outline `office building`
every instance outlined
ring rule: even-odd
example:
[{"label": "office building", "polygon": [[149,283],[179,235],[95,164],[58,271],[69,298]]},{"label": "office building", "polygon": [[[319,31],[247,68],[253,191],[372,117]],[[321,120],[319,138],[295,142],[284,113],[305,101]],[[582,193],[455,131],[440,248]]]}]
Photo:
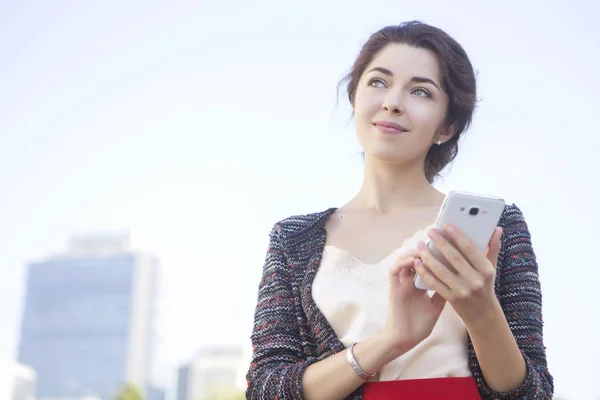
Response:
[{"label": "office building", "polygon": [[29,265],[19,353],[19,361],[34,368],[37,373],[37,388],[36,395],[38,399],[78,399],[91,396],[103,399],[113,399],[125,382],[135,384],[144,395],[148,389],[154,349],[155,304],[157,287],[157,261],[154,256],[131,250],[128,235],[94,235],[73,237],[68,252]]},{"label": "office building", "polygon": [[242,393],[247,387],[245,376],[249,363],[248,352],[242,347],[235,347],[217,347],[200,350],[190,361],[180,366],[178,376],[176,400],[205,400],[216,397],[215,393]]}]

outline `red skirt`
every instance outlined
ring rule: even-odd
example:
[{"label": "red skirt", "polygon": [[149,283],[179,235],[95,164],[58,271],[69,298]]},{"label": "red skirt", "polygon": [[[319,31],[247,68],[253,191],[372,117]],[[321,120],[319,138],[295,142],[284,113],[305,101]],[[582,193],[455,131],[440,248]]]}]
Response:
[{"label": "red skirt", "polygon": [[363,390],[363,394],[364,400],[397,400],[401,399],[412,400],[482,400],[473,377],[462,377],[456,378],[452,378],[436,378],[390,381],[365,383]]}]

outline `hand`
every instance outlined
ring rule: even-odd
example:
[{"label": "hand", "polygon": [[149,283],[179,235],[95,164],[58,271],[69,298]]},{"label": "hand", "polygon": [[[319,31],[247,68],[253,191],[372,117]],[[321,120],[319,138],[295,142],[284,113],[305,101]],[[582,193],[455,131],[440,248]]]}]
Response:
[{"label": "hand", "polygon": [[383,335],[395,355],[399,356],[412,348],[430,335],[443,309],[446,302],[442,296],[436,293],[431,298],[426,291],[415,288],[414,283],[414,269],[418,254],[416,250],[411,253],[398,259],[397,263],[389,270],[389,295],[387,317]]},{"label": "hand", "polygon": [[484,321],[489,312],[496,312],[499,305],[494,290],[497,258],[500,248],[502,229],[497,227],[484,254],[477,250],[473,242],[454,226],[449,225],[443,229],[450,241],[445,238],[437,229],[430,231],[429,236],[454,269],[454,271],[446,266],[432,254],[426,245],[422,242],[418,244],[419,256],[422,262],[417,262],[415,269],[427,284],[449,302],[467,326],[478,321]]}]

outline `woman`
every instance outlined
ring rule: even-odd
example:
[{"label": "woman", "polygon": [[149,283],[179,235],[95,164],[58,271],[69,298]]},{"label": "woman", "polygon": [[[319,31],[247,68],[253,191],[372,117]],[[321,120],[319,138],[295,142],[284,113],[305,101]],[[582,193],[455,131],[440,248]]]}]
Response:
[{"label": "woman", "polygon": [[[274,225],[259,290],[252,339],[255,353],[248,373],[247,399],[464,399],[552,399],[553,381],[547,367],[542,328],[540,283],[528,228],[518,207],[508,205],[484,255],[472,249],[464,236],[451,227],[446,228],[454,246],[431,227],[445,196],[431,185],[435,177],[456,156],[458,140],[470,124],[476,100],[476,83],[472,66],[463,48],[443,31],[419,22],[387,27],[372,35],[361,51],[345,82],[354,113],[357,136],[364,150],[364,182],[357,195],[341,208],[286,219]],[[444,267],[425,247],[426,240],[433,240],[452,262],[456,272]],[[436,294],[414,288],[414,273],[419,273]]]}]

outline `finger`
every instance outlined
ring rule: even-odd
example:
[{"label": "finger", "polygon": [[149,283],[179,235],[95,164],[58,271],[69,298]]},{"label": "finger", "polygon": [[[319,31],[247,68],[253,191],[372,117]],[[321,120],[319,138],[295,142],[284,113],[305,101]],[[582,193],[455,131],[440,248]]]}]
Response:
[{"label": "finger", "polygon": [[395,266],[400,263],[404,265],[405,261],[406,262],[410,263],[412,268],[412,262],[414,258],[418,258],[419,254],[418,250],[415,248],[403,252],[399,255],[397,257],[394,266]]},{"label": "finger", "polygon": [[[434,277],[441,282],[447,287],[454,291],[461,286],[461,277],[445,265],[437,258],[433,254],[429,248],[424,243],[420,242],[418,245],[421,251],[419,256],[423,263]],[[460,268],[464,270],[464,267]]]},{"label": "finger", "polygon": [[[455,270],[462,276],[471,280],[477,278],[477,272],[471,264],[456,247],[445,238],[440,231],[435,229],[429,232],[430,238],[437,248]],[[425,262],[426,265],[431,266],[428,262]]]},{"label": "finger", "polygon": [[423,263],[420,259],[415,259],[413,265],[415,270],[430,288],[441,295],[444,299],[450,298],[451,290],[442,282],[433,275],[429,269]]},{"label": "finger", "polygon": [[414,259],[414,257],[402,257],[404,258],[399,258],[396,262],[389,270],[389,274],[393,276],[397,276],[399,275],[401,270],[408,267],[411,267]]},{"label": "finger", "polygon": [[413,248],[409,250],[405,252],[404,252],[400,255],[399,255],[397,259],[413,257],[413,258],[417,258],[419,256],[419,252],[417,248]]},{"label": "finger", "polygon": [[439,312],[438,315],[441,313],[446,303],[446,300],[440,293],[436,292],[431,298],[431,302],[435,310]]},{"label": "finger", "polygon": [[410,272],[410,268],[412,267],[414,258],[409,257],[407,258],[400,259],[388,270],[389,278],[389,284],[391,289],[397,287],[401,281],[401,279],[406,279],[402,275],[403,271],[407,271]]},{"label": "finger", "polygon": [[503,231],[501,227],[497,227],[495,230],[488,247],[486,250],[485,255],[488,260],[495,268],[497,264],[497,261],[501,246],[501,240]]},{"label": "finger", "polygon": [[[429,303],[429,309],[427,313],[423,313],[423,318],[425,318],[434,324],[437,322],[444,308],[446,301],[441,294],[436,292],[428,299]],[[424,294],[424,295],[429,297],[428,294]]]},{"label": "finger", "polygon": [[471,267],[480,272],[483,272],[488,265],[487,257],[476,247],[475,243],[457,228],[451,224],[447,224],[444,228],[445,233],[447,234],[449,239],[455,243],[456,247],[466,260]]},{"label": "finger", "polygon": [[412,285],[412,283],[414,279],[414,273],[412,269],[413,262],[412,262],[408,265],[400,270],[398,282],[401,284],[405,282],[410,282]]}]

